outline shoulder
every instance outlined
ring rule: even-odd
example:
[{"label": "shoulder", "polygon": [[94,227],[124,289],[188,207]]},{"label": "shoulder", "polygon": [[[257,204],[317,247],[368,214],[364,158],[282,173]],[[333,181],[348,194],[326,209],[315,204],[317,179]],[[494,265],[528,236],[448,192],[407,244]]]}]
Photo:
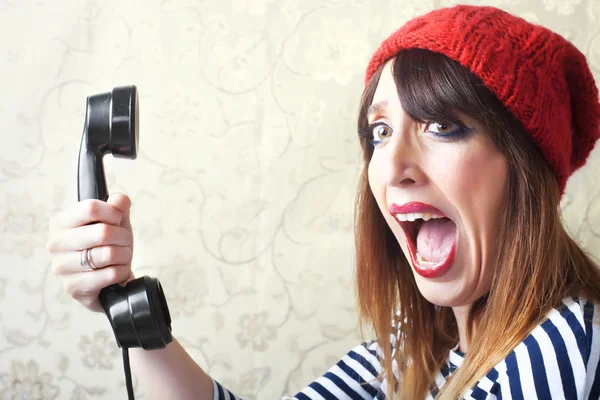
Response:
[{"label": "shoulder", "polygon": [[372,341],[368,341],[356,346],[351,350],[348,353],[342,360],[351,366],[355,371],[359,372],[363,371],[375,377],[379,375],[382,370],[381,361],[383,354],[383,352],[378,342],[374,340]]},{"label": "shoulder", "polygon": [[502,375],[499,379],[500,389],[503,394],[510,394],[509,398],[549,398],[561,392],[566,398],[581,399],[600,398],[600,370],[599,366],[600,354],[600,305],[581,298],[566,298],[561,305],[551,310],[544,321],[531,332],[497,368]]},{"label": "shoulder", "polygon": [[376,341],[369,341],[356,346],[345,355],[322,376],[318,378],[310,384],[300,394],[295,396],[294,399],[336,399],[341,398],[364,399],[375,399],[380,394],[382,389],[379,377],[382,371],[380,361],[380,347]]}]

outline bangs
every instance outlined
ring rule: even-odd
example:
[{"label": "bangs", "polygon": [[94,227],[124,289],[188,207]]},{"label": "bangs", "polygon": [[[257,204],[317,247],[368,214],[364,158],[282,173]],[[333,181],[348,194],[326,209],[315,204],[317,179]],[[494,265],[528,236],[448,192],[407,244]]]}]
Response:
[{"label": "bangs", "polygon": [[413,120],[421,122],[456,122],[460,120],[458,113],[464,114],[480,122],[485,122],[486,109],[490,110],[491,103],[486,108],[485,103],[493,102],[496,107],[499,102],[487,87],[473,74],[457,62],[441,54],[421,49],[409,49],[399,53],[393,61],[393,74],[401,103],[404,110]]},{"label": "bangs", "polygon": [[[405,113],[415,121],[422,123],[443,122],[464,123],[461,118],[466,116],[480,124],[502,152],[506,155],[508,143],[514,139],[511,131],[524,131],[521,124],[494,94],[480,79],[459,63],[442,54],[422,49],[407,49],[400,52],[392,61],[392,72],[401,105]],[[362,96],[358,120],[358,129],[364,162],[368,164],[373,154],[373,148],[368,138],[360,134],[368,125],[368,108],[371,104],[382,72],[386,64],[384,62],[373,75],[367,84]]]}]

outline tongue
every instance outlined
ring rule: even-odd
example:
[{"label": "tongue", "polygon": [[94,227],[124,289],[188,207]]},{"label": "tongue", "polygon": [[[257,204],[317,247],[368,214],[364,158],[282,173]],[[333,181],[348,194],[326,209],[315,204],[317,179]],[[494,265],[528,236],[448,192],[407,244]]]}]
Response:
[{"label": "tongue", "polygon": [[417,238],[417,252],[423,260],[431,262],[439,262],[446,258],[450,252],[453,243],[455,239],[456,227],[453,221],[447,218],[433,219],[422,223]]}]

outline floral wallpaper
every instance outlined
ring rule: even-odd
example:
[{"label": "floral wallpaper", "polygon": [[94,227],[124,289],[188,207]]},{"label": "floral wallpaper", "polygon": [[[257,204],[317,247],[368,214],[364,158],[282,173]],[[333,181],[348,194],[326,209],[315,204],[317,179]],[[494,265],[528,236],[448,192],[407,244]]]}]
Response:
[{"label": "floral wallpaper", "polygon": [[[120,353],[104,314],[91,314],[64,293],[60,282],[50,271],[50,258],[45,248],[50,217],[76,201],[76,169],[87,95],[110,91],[115,86],[135,84],[140,92],[140,148],[137,161],[105,158],[109,191],[130,195],[135,239],[134,272],[160,278],[172,313],[174,334],[202,367],[236,393],[248,399],[270,399],[293,394],[322,373],[360,340],[354,296],[352,217],[354,190],[360,164],[355,122],[365,65],[381,40],[411,17],[456,2],[448,0],[235,0],[87,1],[0,0],[1,134],[0,159],[0,399],[124,399],[125,384]],[[588,57],[597,80],[600,76],[600,2],[593,0],[481,0],[462,3],[494,5],[551,28],[574,42]],[[589,252],[600,257],[600,151],[597,147],[586,166],[570,180],[563,203],[565,225]],[[137,399],[146,397],[135,381]]]}]

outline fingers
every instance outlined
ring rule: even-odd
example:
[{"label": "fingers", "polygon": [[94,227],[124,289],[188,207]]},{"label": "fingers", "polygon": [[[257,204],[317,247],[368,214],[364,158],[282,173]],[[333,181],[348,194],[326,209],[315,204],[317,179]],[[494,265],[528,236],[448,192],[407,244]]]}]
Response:
[{"label": "fingers", "polygon": [[49,237],[46,247],[49,252],[69,251],[76,251],[88,248],[102,246],[129,246],[133,240],[133,236],[128,230],[121,227],[102,223],[87,225],[56,232]]},{"label": "fingers", "polygon": [[51,219],[49,225],[50,231],[73,228],[86,225],[95,222],[101,222],[113,225],[119,225],[123,216],[122,212],[110,204],[99,200],[89,199],[77,203],[73,206],[59,213]]},{"label": "fingers", "polygon": [[[90,249],[90,256],[94,266],[98,269],[116,265],[127,266],[131,265],[133,253],[129,247],[111,246],[98,246]],[[82,251],[68,251],[59,253],[53,258],[52,269],[56,275],[65,275],[82,272],[88,272],[85,268],[80,265],[81,255]]]},{"label": "fingers", "polygon": [[93,300],[97,298],[100,291],[103,288],[116,283],[126,282],[132,275],[131,269],[125,265],[114,265],[108,267],[79,274],[68,275],[63,278],[63,287],[65,291],[75,299],[87,306],[83,300],[88,299]]},{"label": "fingers", "polygon": [[[93,199],[85,200],[72,205],[52,218],[49,224],[49,237],[46,244],[47,250],[52,254],[52,270],[62,280],[64,290],[84,306],[94,311],[102,311],[98,296],[101,289],[116,283],[125,283],[135,278],[131,270],[133,235],[129,219],[131,204],[129,197],[123,194],[118,193],[110,196],[106,202]],[[83,249],[90,249],[88,255],[96,269],[90,270],[80,264]]]}]

